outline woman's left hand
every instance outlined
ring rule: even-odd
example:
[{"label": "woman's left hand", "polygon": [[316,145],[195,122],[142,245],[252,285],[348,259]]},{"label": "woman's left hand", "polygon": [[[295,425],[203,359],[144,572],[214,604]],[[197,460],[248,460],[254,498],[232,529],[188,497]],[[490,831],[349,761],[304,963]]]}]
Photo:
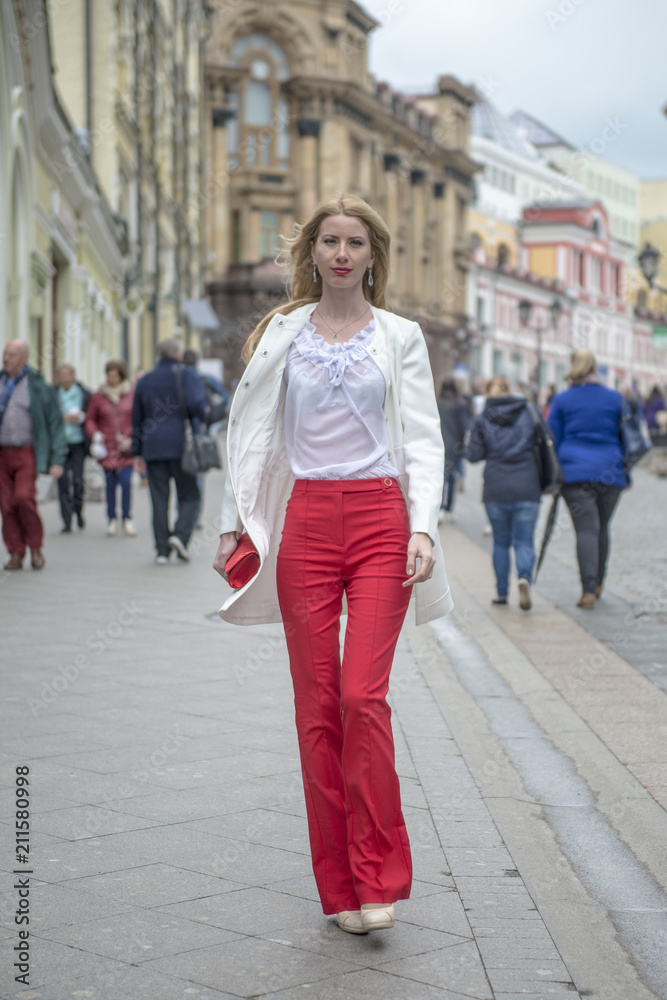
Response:
[{"label": "woman's left hand", "polygon": [[[403,582],[402,586],[407,587],[419,582],[423,582],[431,578],[435,564],[435,559],[433,555],[431,539],[427,533],[417,532],[411,535],[408,547],[408,556],[406,570],[410,579]],[[419,570],[416,572],[416,562],[419,558]]]}]

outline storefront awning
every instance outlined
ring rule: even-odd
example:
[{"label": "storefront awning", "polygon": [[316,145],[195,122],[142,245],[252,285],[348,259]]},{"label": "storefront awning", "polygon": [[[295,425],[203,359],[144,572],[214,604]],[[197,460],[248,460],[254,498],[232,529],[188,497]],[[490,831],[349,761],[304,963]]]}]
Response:
[{"label": "storefront awning", "polygon": [[199,330],[219,330],[220,322],[207,299],[198,299],[196,300],[185,300],[183,303],[183,310],[185,318],[192,328]]}]

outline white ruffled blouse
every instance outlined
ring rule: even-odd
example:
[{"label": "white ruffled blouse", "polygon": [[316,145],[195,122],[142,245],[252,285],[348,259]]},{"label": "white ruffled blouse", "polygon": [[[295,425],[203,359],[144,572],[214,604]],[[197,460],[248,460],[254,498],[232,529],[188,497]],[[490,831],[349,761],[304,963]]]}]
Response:
[{"label": "white ruffled blouse", "polygon": [[311,322],[307,321],[292,343],[285,368],[287,387],[285,406],[286,448],[294,479],[350,479],[398,477],[398,470],[389,462],[384,412],[385,381],[381,371],[367,350],[375,335],[375,321],[371,320],[367,326],[345,343],[329,344],[319,335]]}]

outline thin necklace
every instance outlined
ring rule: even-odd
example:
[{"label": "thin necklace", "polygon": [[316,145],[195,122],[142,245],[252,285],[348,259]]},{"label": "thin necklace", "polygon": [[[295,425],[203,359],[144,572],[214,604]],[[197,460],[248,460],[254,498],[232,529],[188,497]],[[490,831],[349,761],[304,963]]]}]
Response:
[{"label": "thin necklace", "polygon": [[346,324],[337,331],[333,329],[321,312],[317,309],[318,314],[332,332],[334,340],[338,339],[338,335],[345,329],[363,317],[368,309],[368,304],[366,304],[365,308],[360,315]]}]

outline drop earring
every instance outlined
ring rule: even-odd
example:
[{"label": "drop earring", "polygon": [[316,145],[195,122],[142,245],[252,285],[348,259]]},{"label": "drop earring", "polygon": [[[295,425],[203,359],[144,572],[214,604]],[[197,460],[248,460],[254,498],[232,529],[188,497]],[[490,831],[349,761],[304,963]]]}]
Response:
[{"label": "drop earring", "polygon": [[313,266],[312,279],[313,283],[316,283],[317,279],[317,271],[315,262],[313,260]]},{"label": "drop earring", "polygon": [[368,283],[369,287],[373,287],[374,281],[372,273],[372,269],[373,268],[369,267],[368,278]]}]

